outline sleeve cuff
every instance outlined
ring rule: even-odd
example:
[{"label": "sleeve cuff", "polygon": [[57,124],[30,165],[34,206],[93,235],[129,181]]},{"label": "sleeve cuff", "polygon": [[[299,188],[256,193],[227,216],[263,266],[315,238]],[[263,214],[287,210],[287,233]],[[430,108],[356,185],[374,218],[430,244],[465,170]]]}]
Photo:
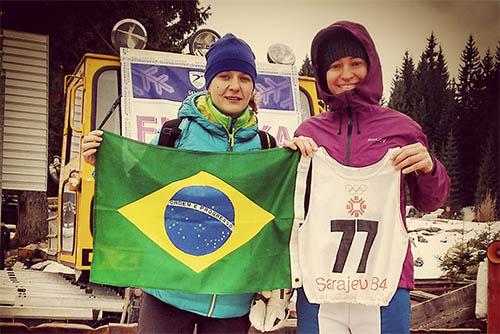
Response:
[{"label": "sleeve cuff", "polygon": [[420,173],[416,171],[415,174],[417,177],[434,176],[435,176],[437,168],[437,165],[436,160],[432,155],[431,157],[433,164],[433,166],[430,172],[425,174],[426,173],[420,172]]}]

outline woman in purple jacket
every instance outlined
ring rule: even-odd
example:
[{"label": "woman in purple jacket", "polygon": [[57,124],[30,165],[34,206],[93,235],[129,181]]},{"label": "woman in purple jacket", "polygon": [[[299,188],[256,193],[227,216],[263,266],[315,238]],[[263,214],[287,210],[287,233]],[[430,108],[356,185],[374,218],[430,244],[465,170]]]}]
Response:
[{"label": "woman in purple jacket", "polygon": [[[381,160],[390,148],[397,148],[393,157],[393,164],[397,170],[401,170],[400,195],[400,210],[403,223],[406,228],[405,213],[405,183],[408,187],[412,204],[421,211],[428,212],[439,208],[446,200],[450,184],[445,168],[437,159],[429,154],[427,140],[420,126],[408,116],[379,104],[382,94],[382,77],[380,61],[374,44],[366,29],[358,23],[339,21],[318,32],[312,43],[311,56],[319,94],[326,104],[328,111],[305,121],[297,130],[292,142],[284,143],[287,147],[298,149],[306,156],[313,156],[320,146],[325,149],[329,156],[344,166],[357,167],[370,166]],[[359,304],[334,303],[318,304],[310,303],[303,290],[299,288],[297,305],[299,333],[409,333],[410,315],[409,289],[414,288],[413,260],[410,245],[408,241],[397,290],[387,306],[370,306]]]}]

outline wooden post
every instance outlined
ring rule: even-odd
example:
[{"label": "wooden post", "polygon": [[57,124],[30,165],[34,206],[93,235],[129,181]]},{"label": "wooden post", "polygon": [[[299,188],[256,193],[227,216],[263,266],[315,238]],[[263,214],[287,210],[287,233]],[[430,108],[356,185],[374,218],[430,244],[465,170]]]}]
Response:
[{"label": "wooden post", "polygon": [[411,307],[411,317],[410,328],[417,330],[430,330],[433,328],[448,328],[455,327],[470,319],[474,318],[474,313],[476,290],[476,283],[471,283],[465,286],[424,302],[416,304]]},{"label": "wooden post", "polygon": [[488,305],[487,318],[488,322],[487,327],[487,332],[492,334],[495,333],[500,333],[500,240],[496,240],[490,244],[487,250],[487,256],[489,260],[488,267]]}]

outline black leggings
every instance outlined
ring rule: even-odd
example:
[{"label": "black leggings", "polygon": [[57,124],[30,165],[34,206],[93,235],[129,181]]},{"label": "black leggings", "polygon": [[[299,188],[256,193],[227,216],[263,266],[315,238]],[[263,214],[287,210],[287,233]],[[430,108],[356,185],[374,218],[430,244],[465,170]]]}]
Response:
[{"label": "black leggings", "polygon": [[224,333],[244,334],[248,333],[250,325],[248,314],[241,317],[233,318],[212,318],[203,316],[187,311],[181,310],[158,299],[144,292],[140,309],[138,326],[139,334],[181,333],[192,334],[196,323],[197,327],[197,334],[226,334]]}]

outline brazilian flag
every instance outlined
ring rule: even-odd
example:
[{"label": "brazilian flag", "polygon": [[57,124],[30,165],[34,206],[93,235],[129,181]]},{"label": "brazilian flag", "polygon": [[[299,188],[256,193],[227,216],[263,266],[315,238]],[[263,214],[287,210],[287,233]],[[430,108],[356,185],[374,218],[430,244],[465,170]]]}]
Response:
[{"label": "brazilian flag", "polygon": [[111,285],[167,289],[199,293],[213,293],[224,294],[261,291],[291,286],[289,245],[294,216],[294,191],[299,154],[286,149],[273,149],[235,153],[186,151],[145,144],[109,133],[105,133],[97,158],[94,222],[94,253],[91,271],[91,281]]}]

